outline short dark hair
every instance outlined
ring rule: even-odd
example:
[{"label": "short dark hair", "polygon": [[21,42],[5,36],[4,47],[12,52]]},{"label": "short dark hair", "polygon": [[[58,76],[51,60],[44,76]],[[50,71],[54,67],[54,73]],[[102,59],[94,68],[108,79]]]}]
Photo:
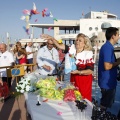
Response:
[{"label": "short dark hair", "polygon": [[114,27],[111,27],[107,28],[105,35],[107,40],[109,41],[110,40],[112,36],[117,34],[117,31],[119,31],[118,28]]}]

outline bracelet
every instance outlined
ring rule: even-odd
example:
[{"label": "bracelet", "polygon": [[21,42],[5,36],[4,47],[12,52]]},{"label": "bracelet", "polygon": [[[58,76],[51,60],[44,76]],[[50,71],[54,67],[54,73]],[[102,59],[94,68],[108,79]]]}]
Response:
[{"label": "bracelet", "polygon": [[81,70],[80,72],[80,76],[82,74]]}]

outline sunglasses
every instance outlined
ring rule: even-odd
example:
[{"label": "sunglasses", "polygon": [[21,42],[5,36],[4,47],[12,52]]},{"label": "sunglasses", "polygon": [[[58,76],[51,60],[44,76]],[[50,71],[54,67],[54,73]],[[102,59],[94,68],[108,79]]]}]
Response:
[{"label": "sunglasses", "polygon": [[53,46],[54,44],[47,43],[47,45]]}]

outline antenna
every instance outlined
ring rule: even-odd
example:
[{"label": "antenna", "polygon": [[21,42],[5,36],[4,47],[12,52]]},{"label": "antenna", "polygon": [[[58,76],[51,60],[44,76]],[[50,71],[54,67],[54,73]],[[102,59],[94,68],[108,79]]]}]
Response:
[{"label": "antenna", "polygon": [[7,39],[7,46],[9,52],[9,33],[8,32],[6,33]]}]

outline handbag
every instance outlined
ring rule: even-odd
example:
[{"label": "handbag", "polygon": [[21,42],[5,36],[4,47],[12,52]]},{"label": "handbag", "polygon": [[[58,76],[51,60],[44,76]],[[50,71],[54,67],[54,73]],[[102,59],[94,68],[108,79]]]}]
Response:
[{"label": "handbag", "polygon": [[3,82],[3,85],[0,85],[0,98],[6,99],[6,98],[10,96],[10,92],[8,87],[7,82]]}]

